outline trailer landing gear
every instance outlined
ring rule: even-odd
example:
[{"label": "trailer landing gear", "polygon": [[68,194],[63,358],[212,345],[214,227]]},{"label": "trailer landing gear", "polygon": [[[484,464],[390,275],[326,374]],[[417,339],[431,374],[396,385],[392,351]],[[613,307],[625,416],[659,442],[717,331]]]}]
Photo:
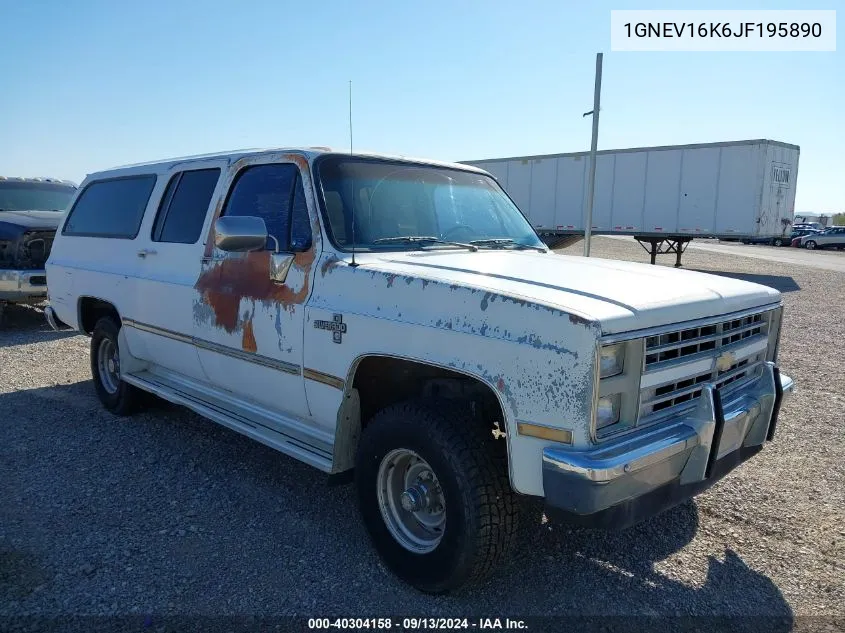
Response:
[{"label": "trailer landing gear", "polygon": [[655,237],[633,236],[638,242],[650,255],[650,262],[652,265],[656,264],[656,255],[663,254],[676,253],[676,262],[674,267],[681,267],[681,258],[689,243],[694,238],[690,237]]}]

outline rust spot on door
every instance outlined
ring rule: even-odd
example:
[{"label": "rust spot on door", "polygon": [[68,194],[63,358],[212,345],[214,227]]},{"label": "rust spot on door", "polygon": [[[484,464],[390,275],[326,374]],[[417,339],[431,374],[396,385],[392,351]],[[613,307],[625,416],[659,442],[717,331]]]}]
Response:
[{"label": "rust spot on door", "polygon": [[249,299],[261,302],[265,305],[278,304],[287,310],[298,304],[302,304],[308,296],[310,285],[310,271],[315,255],[313,248],[308,251],[295,255],[294,265],[304,272],[301,288],[293,288],[289,285],[276,283],[270,277],[271,252],[267,251],[259,251],[246,253],[241,256],[230,257],[214,263],[200,274],[195,286],[202,296],[202,300],[212,308],[215,318],[215,325],[231,333],[237,329],[239,317],[240,303],[242,299]]},{"label": "rust spot on door", "polygon": [[242,339],[242,350],[254,353],[257,352],[257,344],[254,333],[252,318],[244,323]]},{"label": "rust spot on door", "polygon": [[294,256],[294,264],[302,270],[310,270],[315,258],[315,252],[313,247],[307,251],[296,253]]}]

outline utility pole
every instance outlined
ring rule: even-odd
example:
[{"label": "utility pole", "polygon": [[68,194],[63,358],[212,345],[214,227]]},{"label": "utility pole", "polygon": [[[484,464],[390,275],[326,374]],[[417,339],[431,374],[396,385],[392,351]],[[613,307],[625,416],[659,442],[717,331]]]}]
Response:
[{"label": "utility pole", "polygon": [[590,112],[584,113],[584,117],[592,114],[592,135],[590,157],[590,167],[588,184],[586,208],[585,229],[584,256],[589,257],[590,253],[593,207],[595,183],[597,143],[599,121],[602,68],[602,63],[603,53],[597,53],[596,62],[595,84],[594,93],[594,109]]}]

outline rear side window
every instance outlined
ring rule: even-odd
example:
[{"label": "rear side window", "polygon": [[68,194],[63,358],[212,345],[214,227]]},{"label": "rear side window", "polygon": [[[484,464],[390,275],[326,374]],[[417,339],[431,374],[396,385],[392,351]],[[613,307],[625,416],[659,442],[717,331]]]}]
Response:
[{"label": "rear side window", "polygon": [[156,182],[156,175],[142,175],[93,182],[86,186],[70,211],[62,232],[67,235],[133,239],[137,236],[149,198]]},{"label": "rear side window", "polygon": [[154,225],[152,235],[152,241],[191,244],[197,243],[220,173],[218,168],[180,172],[172,177],[162,199]]},{"label": "rear side window", "polygon": [[[269,234],[276,238],[282,251],[290,251],[292,235],[295,240],[303,242],[310,238],[310,224],[302,181],[297,167],[292,164],[267,164],[247,168],[241,172],[234,184],[223,215],[236,216],[254,216],[263,218]],[[273,240],[268,238],[267,248],[271,250],[275,247]]]}]

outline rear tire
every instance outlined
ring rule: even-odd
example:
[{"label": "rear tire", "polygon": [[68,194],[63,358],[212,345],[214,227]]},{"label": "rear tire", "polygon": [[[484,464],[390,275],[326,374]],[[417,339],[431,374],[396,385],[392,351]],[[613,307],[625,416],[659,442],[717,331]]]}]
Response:
[{"label": "rear tire", "polygon": [[775,238],[773,241],[773,246],[778,247],[782,247],[784,243],[783,239],[779,238]]},{"label": "rear tire", "polygon": [[[358,449],[355,477],[361,515],[375,548],[388,568],[401,579],[422,591],[435,594],[445,593],[486,578],[509,552],[517,539],[520,504],[508,481],[505,443],[497,441],[472,418],[465,409],[451,402],[423,400],[389,406],[377,414],[365,428]],[[422,461],[434,476],[423,477],[420,487],[407,480]],[[419,541],[409,540],[400,529],[397,537],[397,523],[411,527],[408,531],[421,535]],[[400,497],[395,493],[397,480],[408,486]],[[409,509],[405,504],[408,498],[423,500]],[[444,522],[438,526],[435,520],[440,507]],[[401,461],[410,452],[420,460]],[[426,531],[428,524],[436,529]]]},{"label": "rear tire", "polygon": [[143,392],[120,379],[120,373],[118,337],[120,326],[112,317],[102,317],[96,323],[91,337],[90,358],[92,375],[95,388],[98,397],[105,408],[114,414],[122,416],[128,415],[138,409],[142,400]]}]

